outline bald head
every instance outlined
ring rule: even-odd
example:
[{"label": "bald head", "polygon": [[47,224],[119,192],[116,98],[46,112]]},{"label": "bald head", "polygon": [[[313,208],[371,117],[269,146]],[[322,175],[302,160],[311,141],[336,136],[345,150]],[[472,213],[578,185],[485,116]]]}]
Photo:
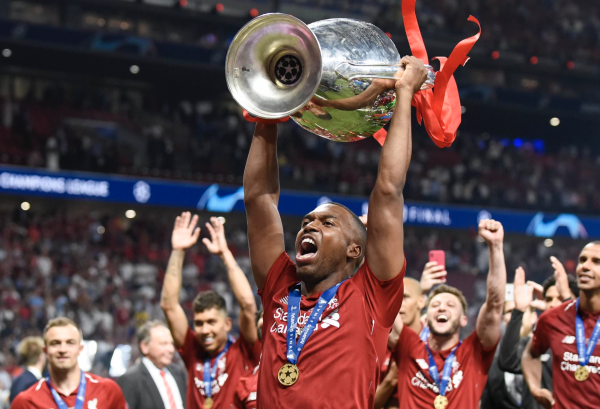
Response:
[{"label": "bald head", "polygon": [[414,278],[406,277],[404,280],[404,296],[400,311],[400,314],[405,325],[409,327],[418,333],[421,329],[421,324],[420,319],[421,311],[424,307],[425,303],[425,299],[422,292],[419,281],[415,280]]},{"label": "bald head", "polygon": [[420,283],[419,281],[413,278],[409,277],[405,277],[404,282],[405,292],[410,292],[410,294],[416,298],[422,296],[423,294]]}]

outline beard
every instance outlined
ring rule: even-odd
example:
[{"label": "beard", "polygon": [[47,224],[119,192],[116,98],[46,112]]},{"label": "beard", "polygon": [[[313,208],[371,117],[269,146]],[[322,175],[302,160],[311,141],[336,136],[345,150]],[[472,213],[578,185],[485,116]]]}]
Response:
[{"label": "beard", "polygon": [[450,326],[448,330],[441,332],[440,332],[435,329],[434,323],[432,320],[428,320],[428,326],[430,329],[432,335],[443,337],[453,335],[460,330],[460,320],[459,318],[452,320]]}]

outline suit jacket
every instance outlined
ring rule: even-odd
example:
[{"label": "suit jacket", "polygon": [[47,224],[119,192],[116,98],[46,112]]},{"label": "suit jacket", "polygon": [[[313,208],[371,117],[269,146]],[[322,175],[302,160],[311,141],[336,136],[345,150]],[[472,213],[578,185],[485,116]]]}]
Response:
[{"label": "suit jacket", "polygon": [[37,377],[31,372],[29,370],[25,370],[24,372],[13,381],[10,391],[10,397],[9,401],[12,402],[18,394],[28,389],[33,385],[37,383],[38,381]]},{"label": "suit jacket", "polygon": [[[169,409],[164,407],[163,401],[152,377],[145,365],[141,361],[128,369],[126,373],[117,379],[116,381],[123,391],[125,398],[130,409]],[[167,367],[173,376],[178,386],[181,396],[184,409],[186,406],[187,374],[183,367],[173,364]]]}]

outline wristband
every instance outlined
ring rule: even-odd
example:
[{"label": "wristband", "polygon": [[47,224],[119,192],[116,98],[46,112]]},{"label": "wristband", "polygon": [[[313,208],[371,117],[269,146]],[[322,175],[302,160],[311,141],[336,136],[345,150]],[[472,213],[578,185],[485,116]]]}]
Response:
[{"label": "wristband", "polygon": [[243,112],[243,116],[246,121],[253,123],[274,124],[286,122],[291,118],[288,116],[283,118],[273,119],[266,119],[258,117],[251,115],[248,111],[244,109]]}]

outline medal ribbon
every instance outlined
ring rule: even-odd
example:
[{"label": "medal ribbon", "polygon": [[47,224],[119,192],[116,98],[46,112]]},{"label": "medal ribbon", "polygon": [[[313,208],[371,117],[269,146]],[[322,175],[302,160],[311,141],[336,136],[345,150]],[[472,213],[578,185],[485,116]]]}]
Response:
[{"label": "medal ribbon", "polygon": [[600,337],[600,318],[598,319],[586,349],[585,340],[586,342],[585,333],[585,329],[583,321],[579,313],[579,307],[580,299],[578,296],[576,303],[576,333],[577,347],[579,362],[582,367],[587,365]]},{"label": "medal ribbon", "polygon": [[[77,395],[75,409],[82,409],[84,404],[87,382],[85,376],[84,371],[81,371],[81,377]],[[55,402],[59,409],[69,409],[65,403],[56,391],[53,387],[52,387],[49,376],[46,381]]]},{"label": "medal ribbon", "polygon": [[[480,37],[481,29],[479,22],[475,17],[471,16],[467,20],[478,24],[479,32],[475,35],[465,39],[458,43],[448,58],[444,57],[436,57],[440,62],[441,68],[436,74],[434,90],[424,90],[416,93],[413,98],[412,105],[416,107],[417,119],[420,125],[422,121],[429,136],[438,147],[449,147],[455,139],[461,120],[461,104],[457,85],[453,75],[458,66],[465,65],[468,60],[468,54]],[[422,60],[425,64],[429,64],[429,60],[422,36],[419,28],[415,12],[415,6],[416,0],[402,0],[402,15],[406,33],[412,54]],[[382,146],[387,136],[387,132],[383,128],[373,136]]]},{"label": "medal ribbon", "polygon": [[312,334],[318,322],[329,303],[336,293],[341,284],[347,280],[344,280],[322,293],[299,337],[298,342],[296,342],[296,329],[299,316],[301,299],[300,283],[294,286],[290,291],[288,299],[288,318],[286,355],[288,360],[291,364],[296,365],[300,354],[308,339]]},{"label": "medal ribbon", "polygon": [[230,334],[229,338],[224,349],[216,358],[211,369],[210,361],[211,361],[210,357],[206,359],[205,358],[203,374],[204,386],[205,394],[207,398],[212,397],[212,383],[216,378],[217,369],[218,363],[222,356],[227,352],[231,345],[234,341]]},{"label": "medal ribbon", "polygon": [[423,328],[419,335],[419,336],[422,342],[427,342],[428,339],[430,334],[430,330],[429,327],[425,326],[423,326]]},{"label": "medal ribbon", "polygon": [[455,353],[459,346],[461,345],[462,341],[455,347],[454,347],[447,359],[445,361],[441,380],[440,382],[439,372],[435,361],[432,353],[428,345],[426,344],[426,349],[428,354],[429,366],[429,373],[431,377],[438,387],[439,389],[439,395],[445,396],[447,385],[450,380],[451,376],[452,367],[456,359]]}]

